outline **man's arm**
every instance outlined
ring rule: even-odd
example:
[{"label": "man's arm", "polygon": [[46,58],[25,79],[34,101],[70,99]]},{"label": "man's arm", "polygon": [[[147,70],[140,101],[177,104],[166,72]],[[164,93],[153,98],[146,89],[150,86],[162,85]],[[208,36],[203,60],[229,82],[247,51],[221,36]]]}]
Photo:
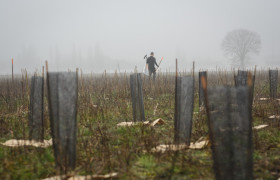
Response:
[{"label": "man's arm", "polygon": [[159,66],[157,63],[155,57],[154,60],[155,64],[158,68]]}]

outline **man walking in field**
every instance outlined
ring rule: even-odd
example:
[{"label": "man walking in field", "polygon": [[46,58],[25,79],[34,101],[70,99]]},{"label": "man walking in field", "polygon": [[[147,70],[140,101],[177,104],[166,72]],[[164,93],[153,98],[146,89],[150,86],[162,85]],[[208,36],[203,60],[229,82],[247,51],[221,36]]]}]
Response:
[{"label": "man walking in field", "polygon": [[157,63],[155,57],[154,59],[154,54],[155,53],[151,52],[150,57],[147,58],[146,63],[146,68],[148,68],[149,72],[149,76],[150,78],[153,73],[153,80],[155,83],[156,73],[155,64],[158,68],[159,67]]}]

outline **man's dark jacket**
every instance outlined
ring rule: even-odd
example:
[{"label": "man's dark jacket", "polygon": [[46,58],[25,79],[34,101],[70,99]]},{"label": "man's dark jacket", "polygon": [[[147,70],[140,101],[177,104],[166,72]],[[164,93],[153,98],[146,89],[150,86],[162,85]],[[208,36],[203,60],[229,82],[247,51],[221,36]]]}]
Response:
[{"label": "man's dark jacket", "polygon": [[148,68],[150,72],[155,72],[155,64],[158,68],[158,65],[155,58],[152,56],[151,55],[148,59],[147,57],[146,64],[148,64]]}]

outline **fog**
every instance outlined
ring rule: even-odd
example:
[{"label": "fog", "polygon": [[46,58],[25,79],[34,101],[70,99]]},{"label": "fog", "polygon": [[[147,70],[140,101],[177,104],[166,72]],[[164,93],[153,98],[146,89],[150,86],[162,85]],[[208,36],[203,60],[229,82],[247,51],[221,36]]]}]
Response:
[{"label": "fog", "polygon": [[83,0],[79,1],[65,0],[0,0],[0,74],[11,74],[11,59],[14,59],[15,72],[20,73],[22,68],[26,68],[29,72],[40,71],[46,59],[49,62],[49,71],[62,71],[70,69],[74,70],[77,67],[82,68],[84,72],[103,72],[106,68],[107,72],[122,71],[132,72],[136,66],[138,71],[142,71],[145,64],[143,57],[153,51],[158,62],[162,57],[161,70],[174,70],[176,57],[178,59],[180,69],[191,70],[192,61],[195,61],[197,70],[201,68],[210,69],[217,66],[230,68],[231,62],[224,54],[221,48],[222,41],[228,32],[241,28],[256,32],[261,36],[262,46],[260,53],[250,57],[249,66],[280,66],[280,25],[279,21],[280,13],[280,0],[233,0],[229,1],[219,0],[204,1],[190,0],[143,0],[139,1],[127,0]]}]

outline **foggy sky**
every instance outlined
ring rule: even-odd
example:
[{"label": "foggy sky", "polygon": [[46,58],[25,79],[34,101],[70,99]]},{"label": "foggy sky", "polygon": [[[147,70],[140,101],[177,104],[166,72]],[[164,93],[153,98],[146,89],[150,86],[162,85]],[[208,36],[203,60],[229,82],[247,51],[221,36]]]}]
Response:
[{"label": "foggy sky", "polygon": [[262,47],[259,55],[251,56],[249,65],[268,66],[280,66],[280,25],[279,21],[280,13],[280,0],[232,0],[228,1],[220,0],[140,0],[82,0],[78,1],[68,0],[0,0],[0,74],[8,74],[11,70],[11,59],[14,58],[15,73],[19,73],[23,67],[31,72],[40,71],[46,59],[49,63],[49,70],[54,71],[81,68],[86,72],[101,72],[105,69],[109,71],[122,70],[132,71],[136,65],[139,72],[145,64],[144,55],[154,51],[158,63],[163,56],[163,61],[161,65],[161,70],[174,69],[174,60],[178,58],[180,68],[190,70],[192,65],[192,61],[196,62],[197,70],[203,67],[205,69],[218,66],[229,67],[231,63],[221,50],[221,43],[226,34],[233,30],[242,28],[259,33],[261,37]]}]

